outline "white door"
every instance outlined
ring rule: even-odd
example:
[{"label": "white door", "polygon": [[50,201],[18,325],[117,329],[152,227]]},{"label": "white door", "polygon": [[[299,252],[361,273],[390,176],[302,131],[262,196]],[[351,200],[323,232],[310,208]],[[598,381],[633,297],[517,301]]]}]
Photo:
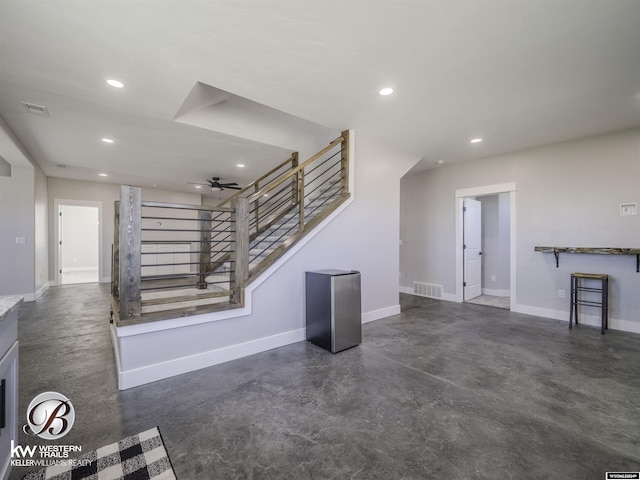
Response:
[{"label": "white door", "polygon": [[481,283],[482,278],[481,225],[481,202],[471,199],[464,198],[463,225],[464,289],[464,300],[469,300],[481,295],[482,286]]}]

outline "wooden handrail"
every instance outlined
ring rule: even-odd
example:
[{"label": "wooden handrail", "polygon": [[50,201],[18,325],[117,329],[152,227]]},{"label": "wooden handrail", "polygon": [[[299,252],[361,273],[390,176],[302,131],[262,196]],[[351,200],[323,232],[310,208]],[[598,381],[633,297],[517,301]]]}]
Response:
[{"label": "wooden handrail", "polygon": [[142,207],[170,208],[171,209],[181,209],[201,211],[232,212],[233,211],[231,207],[208,206],[181,204],[167,203],[147,201],[144,201],[140,203]]},{"label": "wooden handrail", "polygon": [[250,189],[255,187],[261,181],[268,177],[287,164],[292,162],[297,156],[297,152],[293,152],[290,158],[286,160],[268,172],[252,182],[242,189],[218,204],[218,207],[222,207],[224,205],[232,202],[236,198],[240,196],[244,193]]},{"label": "wooden handrail", "polygon": [[284,176],[248,197],[250,203],[269,192],[289,179],[301,171],[308,165],[344,141],[344,132],[343,134],[324,148]]}]

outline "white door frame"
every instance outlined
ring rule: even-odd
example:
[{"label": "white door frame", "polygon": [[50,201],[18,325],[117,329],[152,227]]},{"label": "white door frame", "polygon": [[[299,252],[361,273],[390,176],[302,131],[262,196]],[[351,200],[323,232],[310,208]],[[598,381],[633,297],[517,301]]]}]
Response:
[{"label": "white door frame", "polygon": [[464,289],[463,285],[464,273],[463,244],[463,218],[462,211],[464,198],[503,193],[509,193],[510,203],[510,309],[514,310],[516,303],[516,182],[507,183],[455,190],[455,247],[456,269],[456,286],[455,301],[461,303],[464,301]]},{"label": "white door frame", "polygon": [[99,241],[98,250],[99,259],[98,266],[98,281],[102,282],[104,272],[103,259],[103,227],[102,202],[98,201],[70,200],[68,199],[54,199],[54,250],[55,285],[61,285],[60,272],[60,262],[61,264],[59,243],[60,237],[59,224],[59,214],[61,206],[75,206],[98,207],[98,243]]}]

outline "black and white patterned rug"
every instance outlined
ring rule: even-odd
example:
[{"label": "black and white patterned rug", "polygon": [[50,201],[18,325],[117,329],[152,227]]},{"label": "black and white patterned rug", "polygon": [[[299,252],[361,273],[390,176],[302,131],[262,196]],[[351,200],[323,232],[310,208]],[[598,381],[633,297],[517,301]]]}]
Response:
[{"label": "black and white patterned rug", "polygon": [[173,480],[177,480],[158,428],[154,428],[89,452],[76,459],[77,461],[49,467],[26,475],[23,480]]}]

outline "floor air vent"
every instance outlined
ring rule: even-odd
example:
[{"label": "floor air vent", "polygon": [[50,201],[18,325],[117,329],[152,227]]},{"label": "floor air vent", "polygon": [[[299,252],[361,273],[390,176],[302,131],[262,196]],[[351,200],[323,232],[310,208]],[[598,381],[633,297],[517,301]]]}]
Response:
[{"label": "floor air vent", "polygon": [[438,299],[442,299],[442,285],[431,284],[418,282],[413,282],[413,292],[415,295],[432,298]]}]

